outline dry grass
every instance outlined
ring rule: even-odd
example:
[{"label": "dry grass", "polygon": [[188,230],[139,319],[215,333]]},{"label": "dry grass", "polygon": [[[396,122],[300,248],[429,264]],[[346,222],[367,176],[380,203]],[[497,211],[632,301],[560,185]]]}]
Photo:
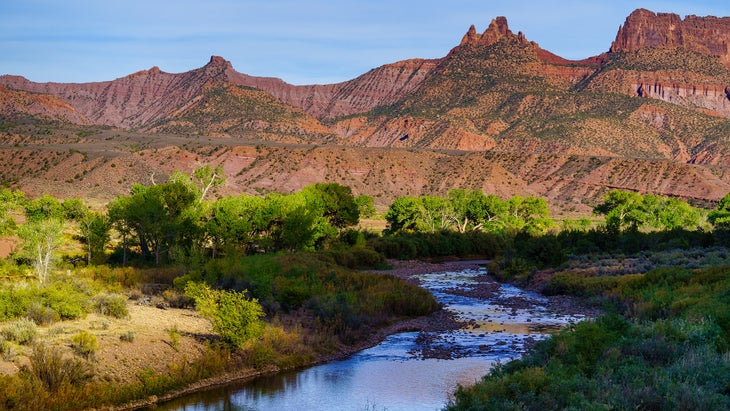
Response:
[{"label": "dry grass", "polygon": [[[98,347],[95,353],[95,366],[97,378],[108,381],[125,382],[136,381],[138,372],[148,366],[160,371],[165,371],[169,363],[175,363],[185,359],[195,359],[205,351],[204,341],[212,336],[209,320],[199,317],[194,310],[169,308],[164,309],[148,306],[142,306],[129,302],[128,307],[130,317],[125,319],[117,319],[92,313],[83,319],[63,322],[38,328],[39,334],[38,339],[71,352],[71,336],[85,330],[97,337]],[[32,349],[25,347],[16,347],[20,352],[12,361],[0,360],[0,373],[9,374],[17,372],[21,366],[26,365]],[[179,334],[179,342],[176,349],[170,338],[170,329],[177,329]],[[135,333],[133,342],[124,341],[121,337],[131,332]]]}]

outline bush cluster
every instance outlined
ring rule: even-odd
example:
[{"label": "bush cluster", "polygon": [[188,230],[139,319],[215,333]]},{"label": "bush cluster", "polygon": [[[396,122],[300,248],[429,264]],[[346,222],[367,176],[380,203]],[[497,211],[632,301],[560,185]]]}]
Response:
[{"label": "bush cluster", "polygon": [[653,270],[645,274],[597,277],[586,277],[573,273],[557,274],[550,283],[550,291],[596,297],[614,307],[617,312],[575,325],[540,343],[523,359],[498,367],[475,386],[458,390],[449,410],[487,409],[728,409],[730,405],[730,317],[728,310],[727,291],[730,287],[730,266],[719,266],[691,271],[680,267],[668,267]]},{"label": "bush cluster", "polygon": [[[350,343],[367,335],[371,328],[391,319],[403,316],[418,316],[430,313],[439,308],[431,293],[392,276],[353,272],[332,263],[338,255],[315,253],[299,253],[274,256],[266,255],[242,257],[229,257],[210,261],[205,268],[205,274],[193,273],[184,280],[202,280],[212,285],[235,290],[247,290],[257,299],[268,315],[273,316],[281,312],[285,313],[305,309],[313,315],[311,327],[336,335],[343,341]],[[361,254],[381,262],[373,253],[365,252]],[[182,277],[175,286],[184,286]]]}]

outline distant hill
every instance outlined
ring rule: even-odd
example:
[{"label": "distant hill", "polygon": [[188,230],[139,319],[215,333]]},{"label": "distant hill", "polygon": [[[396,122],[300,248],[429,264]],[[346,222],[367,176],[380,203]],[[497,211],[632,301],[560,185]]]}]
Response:
[{"label": "distant hill", "polygon": [[[376,68],[352,80],[332,85],[293,86],[275,78],[255,77],[236,72],[227,60],[214,56],[205,66],[182,74],[165,73],[155,67],[113,81],[80,84],[34,83],[20,76],[0,75],[0,156],[7,166],[0,171],[0,181],[33,191],[48,190],[107,199],[125,190],[129,184],[168,174],[176,168],[188,171],[203,163],[224,164],[229,174],[229,192],[293,191],[315,181],[335,181],[351,185],[356,192],[373,195],[382,206],[397,196],[444,192],[453,187],[472,187],[500,195],[529,194],[544,196],[565,212],[585,212],[607,189],[618,188],[683,197],[701,203],[716,201],[730,189],[730,18],[680,16],[639,9],[629,15],[606,53],[578,61],[566,60],[544,49],[521,33],[512,33],[505,17],[495,18],[481,34],[472,25],[458,44],[443,58],[406,60]],[[28,165],[26,155],[37,160]]]}]

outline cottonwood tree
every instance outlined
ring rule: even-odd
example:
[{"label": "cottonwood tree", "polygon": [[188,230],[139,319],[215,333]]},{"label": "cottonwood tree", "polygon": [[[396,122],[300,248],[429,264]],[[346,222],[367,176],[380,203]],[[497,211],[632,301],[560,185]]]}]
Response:
[{"label": "cottonwood tree", "polygon": [[20,207],[25,200],[23,192],[18,190],[12,190],[4,188],[0,190],[0,235],[5,235],[11,233],[17,228],[15,220],[10,213],[14,210]]},{"label": "cottonwood tree", "polygon": [[87,254],[87,264],[91,264],[94,261],[103,261],[105,247],[110,242],[110,235],[111,223],[107,215],[100,212],[93,212],[89,211],[78,221],[79,227],[82,233],[82,236],[86,244]]},{"label": "cottonwood tree", "polygon": [[200,194],[198,202],[202,203],[210,190],[225,183],[226,179],[222,166],[217,166],[214,168],[209,165],[206,165],[197,169],[193,172],[193,176],[196,180]]},{"label": "cottonwood tree", "polygon": [[35,199],[24,202],[24,208],[26,219],[29,221],[39,221],[53,218],[56,219],[64,219],[64,210],[62,204],[55,197],[45,194]]},{"label": "cottonwood tree", "polygon": [[151,186],[133,185],[131,195],[118,197],[109,206],[109,217],[116,227],[125,228],[136,235],[143,256],[154,258],[155,263],[159,264],[163,255],[168,253],[173,246],[183,246],[190,245],[197,232],[197,222],[198,216],[193,208],[198,198],[198,194],[195,188],[179,180],[175,180]]},{"label": "cottonwood tree", "polygon": [[46,218],[48,219],[31,220],[20,227],[18,231],[18,235],[22,241],[22,249],[31,260],[37,277],[41,284],[46,284],[54,261],[54,254],[61,245],[64,224],[62,220],[57,218]]},{"label": "cottonwood tree", "polygon": [[328,220],[329,224],[339,230],[359,223],[360,211],[353,195],[350,187],[334,183],[317,183],[317,184],[304,187],[300,192],[305,199],[309,208],[314,209]]},{"label": "cottonwood tree", "polygon": [[267,230],[268,224],[263,213],[265,202],[263,198],[257,196],[241,195],[236,197],[225,197],[211,203],[204,222],[204,230],[213,248],[213,258],[217,255],[219,248],[228,251],[239,250],[249,255],[254,252],[262,234]]},{"label": "cottonwood tree", "polygon": [[710,212],[708,219],[716,228],[726,229],[730,230],[730,192],[720,200],[716,209]]},{"label": "cottonwood tree", "polygon": [[388,225],[387,232],[392,234],[403,231],[403,232],[416,231],[419,219],[421,203],[419,198],[406,196],[396,198],[391,204],[385,216]]},{"label": "cottonwood tree", "polygon": [[701,226],[704,220],[704,214],[698,209],[679,199],[660,196],[649,194],[643,195],[633,192],[618,190],[612,190],[604,196],[603,202],[594,208],[594,213],[606,215],[606,228],[612,231],[617,232],[628,230],[637,230],[642,227],[646,229],[669,230],[682,228],[687,229],[695,229]]},{"label": "cottonwood tree", "polygon": [[619,190],[611,190],[603,197],[603,202],[594,207],[593,214],[605,214],[606,226],[610,231],[617,232],[623,231],[627,229],[632,230],[637,230],[647,219],[647,213],[642,209],[643,197],[639,194],[634,192]]},{"label": "cottonwood tree", "polygon": [[362,194],[355,197],[355,202],[358,206],[359,212],[361,218],[372,218],[376,216],[376,210],[374,204],[374,200],[372,196]]}]

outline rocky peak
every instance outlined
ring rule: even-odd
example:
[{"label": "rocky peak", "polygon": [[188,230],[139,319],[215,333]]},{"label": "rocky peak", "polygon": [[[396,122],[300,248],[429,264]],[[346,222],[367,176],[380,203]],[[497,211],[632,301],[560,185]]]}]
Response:
[{"label": "rocky peak", "polygon": [[649,47],[662,48],[682,48],[691,51],[719,57],[724,66],[730,67],[730,17],[719,18],[714,16],[700,17],[691,14],[683,19],[678,15],[670,13],[657,13],[644,9],[637,9],[628,16],[624,24],[620,26],[615,40],[610,48],[611,52],[630,52]]},{"label": "rocky peak", "polygon": [[209,63],[204,66],[203,68],[205,72],[212,76],[215,76],[233,71],[232,63],[219,56],[211,56]]},{"label": "rocky peak", "polygon": [[504,37],[517,39],[520,44],[526,44],[528,43],[521,31],[516,35],[512,33],[508,26],[507,18],[503,16],[499,16],[491,21],[491,22],[487,29],[481,34],[477,33],[474,25],[472,25],[462,39],[460,45],[483,45],[487,46],[495,43]]},{"label": "rocky peak", "polygon": [[211,56],[211,57],[207,66],[220,67],[228,68],[232,68],[232,66],[230,62],[219,56]]},{"label": "rocky peak", "polygon": [[131,74],[127,76],[127,77],[131,78],[143,76],[153,76],[162,73],[158,66],[153,66],[153,67],[147,70],[142,70]]}]

